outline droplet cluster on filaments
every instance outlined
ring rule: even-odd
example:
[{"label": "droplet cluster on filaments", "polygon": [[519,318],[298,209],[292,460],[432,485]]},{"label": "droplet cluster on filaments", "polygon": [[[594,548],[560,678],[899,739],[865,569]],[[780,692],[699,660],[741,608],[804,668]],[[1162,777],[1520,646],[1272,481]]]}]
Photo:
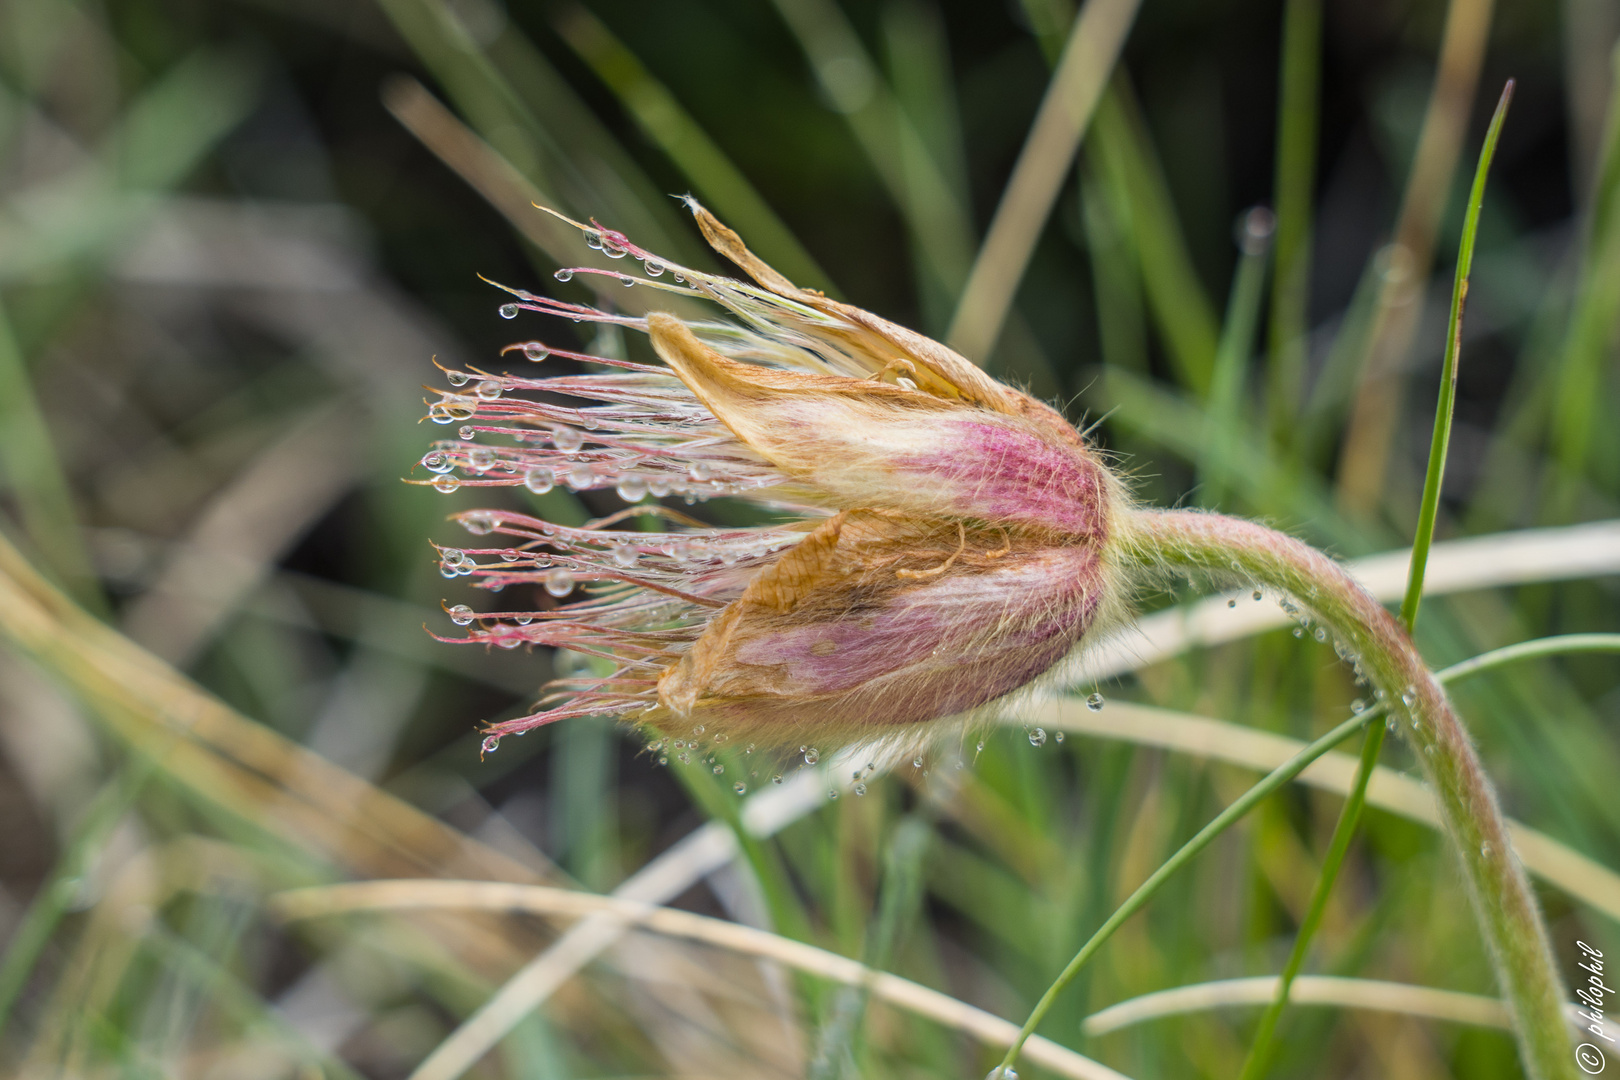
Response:
[{"label": "droplet cluster on filaments", "polygon": [[[499,545],[438,548],[440,573],[494,592],[529,585],[541,603],[532,610],[479,614],[463,603],[446,607],[452,623],[467,630],[460,641],[507,649],[541,644],[603,661],[602,670],[577,669],[552,682],[531,716],[489,726],[484,752],[496,750],[500,737],[568,716],[592,714],[632,715],[655,702],[657,676],[699,637],[712,613],[739,595],[751,577],[825,518],[826,510],[803,504],[787,478],[730,433],[668,368],[573,352],[530,339],[507,347],[532,363],[558,357],[613,370],[539,377],[444,368],[446,387],[429,404],[427,420],[457,426],[457,438],[436,441],[420,460],[428,485],[446,494],[467,487],[512,487],[540,496],[560,487],[575,492],[611,490],[630,507],[583,528],[569,528],[512,510],[475,510],[454,515],[471,535],[496,539]],[[717,530],[649,499],[680,499],[690,505],[721,496],[745,496],[801,518],[785,526]],[[737,326],[723,332],[751,358],[803,368],[840,369],[836,346],[824,355]],[[759,299],[729,282],[679,268],[655,287],[696,295],[687,278],[705,278],[704,294],[757,322]],[[503,305],[499,314],[512,319],[525,309],[587,321],[645,327],[644,322],[515,290],[519,302]],[[610,234],[592,231],[586,241],[613,258],[633,253],[651,278],[661,278],[669,267]]]},{"label": "droplet cluster on filaments", "polygon": [[[435,476],[430,485],[446,493],[465,487],[511,486],[542,494],[560,486],[576,492],[611,489],[627,502],[678,496],[689,505],[716,497],[754,494],[782,484],[782,476],[736,439],[664,369],[547,349],[547,355],[567,356],[638,370],[638,374],[561,376],[542,379],[446,371],[452,385],[478,379],[478,392],[470,395],[445,391],[430,405],[428,419],[441,424],[465,422],[456,439],[436,442],[419,464]],[[607,403],[584,407],[561,404],[552,395],[596,398]],[[545,399],[514,395],[520,391],[544,393]]]}]

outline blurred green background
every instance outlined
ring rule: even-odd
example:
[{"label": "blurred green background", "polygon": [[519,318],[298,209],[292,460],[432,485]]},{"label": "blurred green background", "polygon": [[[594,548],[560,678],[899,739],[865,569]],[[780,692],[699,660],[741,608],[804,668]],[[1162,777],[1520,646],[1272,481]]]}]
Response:
[{"label": "blurred green background", "polygon": [[[497,368],[513,339],[613,354],[642,344],[496,313],[503,297],[477,275],[577,301],[592,295],[551,272],[594,257],[528,208],[537,198],[695,266],[719,269],[672,194],[693,192],[787,275],[943,339],[1076,13],[1068,0],[702,0],[569,3],[468,0],[0,0],[0,532],[73,601],[224,703],[199,721],[190,683],[87,675],[94,626],[63,606],[32,630],[18,613],[0,650],[0,1071],[28,1076],[403,1077],[558,930],[538,917],[360,915],[287,925],[265,907],[276,890],[349,878],[435,876],[550,881],[606,892],[708,822],[735,819],[734,776],[754,787],[800,763],[732,761],[726,777],[659,767],[635,732],[574,720],[479,758],[476,723],[524,713],[541,683],[580,659],[439,645],[444,604],[481,600],[439,574],[429,538],[454,543],[445,515],[485,498],[401,484],[437,432],[419,424],[432,361]],[[1464,194],[1489,111],[1508,76],[1518,85],[1488,190],[1466,325],[1441,539],[1620,517],[1620,236],[1614,0],[1145,1],[992,346],[973,357],[1094,428],[1145,502],[1210,506],[1265,519],[1347,558],[1406,546],[1417,516]],[[1149,871],[1252,780],[1254,771],[1104,736],[1032,743],[1018,727],[940,749],[922,776],[879,776],[680,886],[675,905],[773,929],[896,972],[1019,1023],[1080,942]],[[473,1068],[487,1077],[981,1077],[999,1056],[955,1029],[723,951],[639,935],[569,982]],[[1257,1011],[1219,1008],[1088,1038],[1081,1018],[1149,990],[1280,969],[1341,800],[1293,787],[1228,834],[1117,937],[1040,1030],[1132,1077],[1236,1077]],[[1541,661],[1476,680],[1457,694],[1511,813],[1603,865],[1620,865],[1620,668],[1600,656]],[[1336,892],[1309,971],[1493,993],[1459,881],[1437,832],[1375,809]],[[1345,717],[1356,689],[1328,646],[1277,631],[1155,663],[1101,685],[1103,694],[1308,739]],[[1388,1013],[1302,1007],[1289,1014],[1274,1076],[1517,1077],[1506,1033]],[[1620,628],[1620,579],[1567,577],[1552,565],[1518,583],[1431,600],[1418,642],[1436,666],[1527,637]],[[1620,943],[1614,920],[1550,886],[1541,892],[1568,973],[1577,941]],[[579,520],[622,506],[610,492],[553,493],[542,509]],[[1191,598],[1192,590],[1141,598],[1149,610]]]}]

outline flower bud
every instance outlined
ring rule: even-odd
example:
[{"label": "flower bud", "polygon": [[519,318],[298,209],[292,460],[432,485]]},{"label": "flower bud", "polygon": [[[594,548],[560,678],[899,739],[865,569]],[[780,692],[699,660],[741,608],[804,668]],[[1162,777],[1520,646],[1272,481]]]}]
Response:
[{"label": "flower bud", "polygon": [[[940,719],[963,716],[1028,684],[1072,652],[1120,605],[1105,553],[1119,485],[1060,413],[987,375],[947,347],[864,311],[791,285],[695,202],[687,200],[707,240],[751,276],[752,283],[677,267],[612,231],[580,225],[594,240],[646,262],[651,280],[579,267],[558,276],[605,273],[634,284],[716,301],[735,322],[690,322],[660,311],[637,319],[514,291],[518,308],[643,330],[667,368],[575,354],[532,340],[512,347],[534,360],[558,355],[610,365],[614,373],[531,378],[450,371],[452,386],[477,380],[478,395],[444,392],[430,411],[468,419],[457,440],[434,445],[435,470],[472,486],[614,488],[632,507],[580,529],[498,509],[458,515],[475,535],[497,534],[504,547],[462,548],[445,576],[469,576],[487,589],[532,585],[569,602],[487,619],[461,640],[502,646],[549,645],[591,658],[592,670],[555,681],[530,716],[489,726],[492,740],[573,715],[611,714],[683,737],[724,735],[764,745],[914,739]],[[721,494],[757,502],[785,521],[748,528],[713,528],[646,496],[696,503]],[[632,515],[655,520],[659,531],[615,528]]]}]

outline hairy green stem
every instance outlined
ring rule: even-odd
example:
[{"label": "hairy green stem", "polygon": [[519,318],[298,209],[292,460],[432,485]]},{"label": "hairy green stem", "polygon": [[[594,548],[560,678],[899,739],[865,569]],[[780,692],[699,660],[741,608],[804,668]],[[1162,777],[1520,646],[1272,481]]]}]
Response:
[{"label": "hairy green stem", "polygon": [[[1514,88],[1514,81],[1508,79],[1484,141],[1469,197],[1456,268],[1441,381],[1425,482],[1411,556],[1408,582],[1400,612],[1400,621],[1410,634],[1414,627],[1422,596],[1428,555],[1433,539],[1451,431],[1460,355],[1461,325],[1487,177]],[[1385,733],[1381,726],[1367,731],[1352,789],[1336,825],[1310,904],[1282,973],[1275,998],[1263,1016],[1239,1080],[1259,1080],[1265,1070],[1274,1031],[1289,998],[1291,987],[1322,919],[1329,896],[1356,829]]]},{"label": "hairy green stem", "polygon": [[1313,616],[1332,632],[1413,746],[1439,804],[1446,829],[1458,849],[1473,906],[1505,1001],[1512,1016],[1527,1074],[1534,1080],[1575,1077],[1572,1047],[1562,1014],[1563,993],[1540,912],[1512,849],[1496,796],[1466,732],[1442,689],[1397,619],[1326,555],[1275,530],[1244,520],[1197,512],[1148,510],[1122,514],[1116,526],[1125,557],[1139,566],[1173,572],[1190,571],[1260,583],[1297,599],[1301,616]]}]

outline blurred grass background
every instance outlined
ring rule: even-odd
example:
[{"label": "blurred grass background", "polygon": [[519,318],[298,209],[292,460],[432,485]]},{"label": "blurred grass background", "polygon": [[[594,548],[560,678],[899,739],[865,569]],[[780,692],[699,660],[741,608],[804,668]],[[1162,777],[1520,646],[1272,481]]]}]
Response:
[{"label": "blurred grass background", "polygon": [[[473,877],[610,891],[709,822],[736,823],[735,778],[757,790],[800,764],[726,760],[728,772],[658,767],[635,733],[590,720],[557,724],[480,762],[475,722],[521,714],[540,683],[579,658],[469,651],[435,643],[441,604],[478,600],[438,575],[429,537],[453,543],[444,515],[481,499],[401,485],[433,434],[417,424],[430,361],[490,366],[513,339],[614,353],[636,343],[499,319],[486,277],[584,300],[550,274],[591,254],[527,207],[539,198],[693,265],[716,266],[670,193],[694,192],[788,275],[943,338],[1075,15],[1067,0],[498,3],[494,0],[0,0],[0,530],[68,601],[9,558],[0,677],[0,1069],[23,1076],[404,1077],[558,931],[551,920],[447,912],[279,921],[265,899],[284,888],[365,877]],[[1620,311],[1620,112],[1611,61],[1620,12],[1612,1],[1144,2],[985,364],[1096,426],[1148,502],[1202,504],[1264,518],[1349,558],[1408,544],[1417,513],[1455,248],[1472,156],[1503,78],[1519,82],[1487,197],[1469,306],[1441,539],[1620,517],[1620,387],[1613,345]],[[1019,1021],[1090,930],[1179,843],[1248,785],[1253,770],[1105,736],[1033,742],[1015,724],[817,809],[681,884],[674,905],[795,936]],[[561,987],[472,1069],[486,1077],[980,1077],[999,1056],[957,1029],[728,951],[636,933]],[[1233,830],[1114,939],[1041,1030],[1132,1077],[1237,1075],[1258,1012],[1221,1008],[1087,1038],[1081,1018],[1139,993],[1280,969],[1340,806],[1337,796],[1291,787]],[[1503,669],[1456,691],[1511,813],[1607,867],[1620,865],[1620,669],[1589,655]],[[1374,808],[1329,907],[1310,971],[1492,994],[1490,974],[1441,837]],[[1106,695],[1308,739],[1343,719],[1357,691],[1328,646],[1281,630],[1151,664],[1099,688]],[[1504,1032],[1385,1013],[1301,1007],[1288,1014],[1274,1076],[1516,1077]],[[1418,642],[1436,666],[1527,637],[1620,628],[1620,581],[1612,577],[1467,591],[1429,601]],[[1544,887],[1555,947],[1571,972],[1576,942],[1620,944],[1613,918]],[[611,511],[613,496],[554,492],[543,507],[563,521]]]}]

